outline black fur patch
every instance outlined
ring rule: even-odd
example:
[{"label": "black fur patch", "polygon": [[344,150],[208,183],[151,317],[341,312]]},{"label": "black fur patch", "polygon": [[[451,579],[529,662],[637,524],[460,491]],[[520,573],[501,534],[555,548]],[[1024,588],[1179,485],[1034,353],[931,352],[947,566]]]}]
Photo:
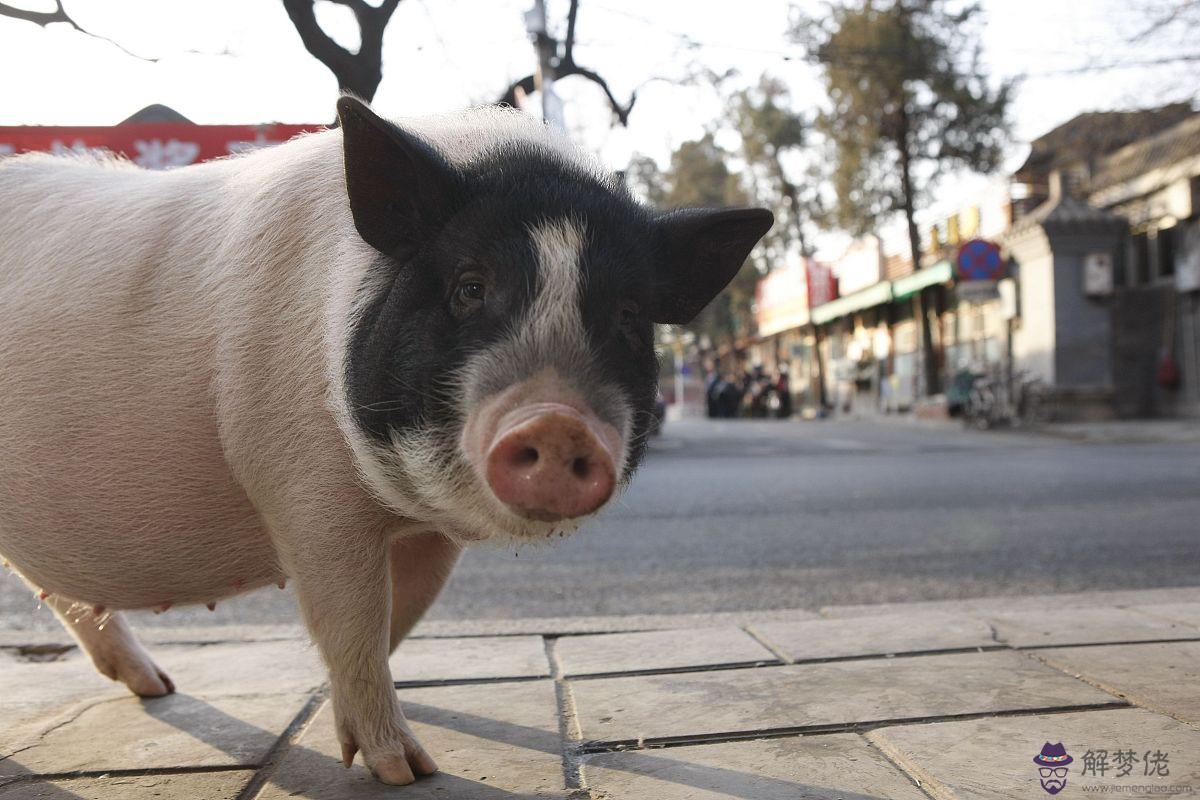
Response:
[{"label": "black fur patch", "polygon": [[[439,205],[448,209],[447,216],[407,263],[382,255],[373,269],[384,271],[386,289],[369,301],[353,329],[346,368],[347,390],[355,420],[374,440],[388,444],[390,431],[426,430],[451,447],[459,427],[457,390],[449,382],[470,355],[503,339],[525,316],[541,284],[530,229],[563,218],[582,224],[587,242],[581,265],[582,317],[592,353],[589,364],[557,365],[587,398],[598,383],[618,388],[634,412],[628,458],[630,472],[642,456],[656,390],[658,370],[650,318],[655,232],[651,213],[632,200],[620,185],[606,183],[551,154],[528,146],[502,148],[460,174],[461,194]],[[460,319],[453,311],[451,296],[462,272],[470,270],[486,275],[487,297],[481,309]],[[495,392],[528,375],[514,374],[502,385],[479,387],[483,395]]]}]

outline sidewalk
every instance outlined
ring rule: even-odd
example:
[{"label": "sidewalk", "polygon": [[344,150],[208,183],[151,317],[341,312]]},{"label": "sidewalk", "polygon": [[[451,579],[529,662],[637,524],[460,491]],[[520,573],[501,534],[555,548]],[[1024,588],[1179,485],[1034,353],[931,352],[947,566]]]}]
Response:
[{"label": "sidewalk", "polygon": [[297,627],[148,630],[146,643],[180,689],[174,696],[140,702],[97,674],[79,651],[42,634],[0,633],[0,799],[219,800],[238,798],[384,798],[464,800],[559,798],[694,800],[735,797],[747,800],[1049,797],[1040,786],[1036,757],[1046,743],[1062,743],[1073,760],[1062,798],[1122,796],[1200,796],[1200,588],[865,606],[697,617],[576,619],[424,624],[392,659],[399,695],[417,734],[444,771],[404,788],[378,786],[359,763],[349,772],[339,765],[321,667]]},{"label": "sidewalk", "polygon": [[[1173,419],[1130,419],[1089,422],[1057,422],[1031,427],[999,428],[991,433],[1014,433],[1045,436],[1094,444],[1200,444],[1200,419]],[[899,414],[877,414],[840,417],[864,422],[887,425],[898,425],[936,430],[964,430],[962,418],[921,418],[909,413]]]}]

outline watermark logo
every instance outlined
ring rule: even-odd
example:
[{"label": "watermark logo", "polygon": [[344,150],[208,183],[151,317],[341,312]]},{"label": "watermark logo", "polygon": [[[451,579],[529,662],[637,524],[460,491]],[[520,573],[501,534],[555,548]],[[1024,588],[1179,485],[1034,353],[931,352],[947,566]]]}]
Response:
[{"label": "watermark logo", "polygon": [[1061,742],[1053,744],[1047,741],[1038,755],[1033,758],[1034,763],[1038,765],[1040,782],[1043,789],[1050,795],[1055,795],[1062,791],[1066,786],[1068,774],[1068,766],[1073,760]]}]

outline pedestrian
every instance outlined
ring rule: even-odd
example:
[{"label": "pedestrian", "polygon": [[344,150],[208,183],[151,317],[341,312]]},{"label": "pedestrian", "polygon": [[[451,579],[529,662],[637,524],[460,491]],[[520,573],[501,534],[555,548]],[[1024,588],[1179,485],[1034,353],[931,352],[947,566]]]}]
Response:
[{"label": "pedestrian", "polygon": [[792,415],[792,398],[787,364],[780,364],[779,371],[774,384],[774,390],[777,401],[777,418],[786,419]]}]

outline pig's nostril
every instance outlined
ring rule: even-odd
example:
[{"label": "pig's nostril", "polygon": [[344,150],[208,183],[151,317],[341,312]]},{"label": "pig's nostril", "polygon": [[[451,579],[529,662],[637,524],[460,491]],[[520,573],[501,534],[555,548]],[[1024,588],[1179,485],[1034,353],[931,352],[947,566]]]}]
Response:
[{"label": "pig's nostril", "polygon": [[614,466],[607,450],[583,418],[573,412],[567,413],[543,412],[500,434],[489,449],[485,469],[485,479],[494,496],[517,514],[528,519],[551,521],[581,517],[595,511],[609,499],[615,486]]}]

